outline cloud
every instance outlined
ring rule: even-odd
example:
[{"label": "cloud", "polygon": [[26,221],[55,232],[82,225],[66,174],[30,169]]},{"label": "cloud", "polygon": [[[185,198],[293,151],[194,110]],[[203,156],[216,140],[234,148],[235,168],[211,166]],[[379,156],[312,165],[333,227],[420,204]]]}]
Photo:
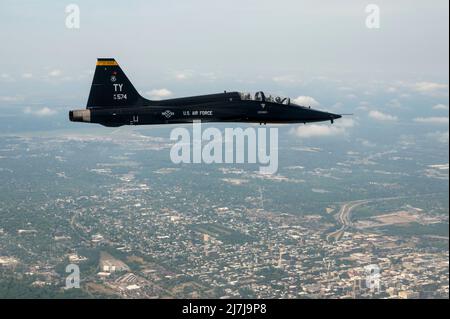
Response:
[{"label": "cloud", "polygon": [[363,146],[368,147],[375,147],[376,145],[376,144],[368,140],[364,139],[357,139],[358,143],[359,141]]},{"label": "cloud", "polygon": [[393,87],[388,87],[386,90],[386,92],[391,93],[396,93],[397,92],[397,88]]},{"label": "cloud", "polygon": [[441,143],[446,144],[450,143],[449,142],[449,131],[445,131],[447,132],[436,132],[427,134],[427,136],[436,140]]},{"label": "cloud", "polygon": [[214,72],[204,72],[206,73],[201,73],[200,76],[201,76],[205,79],[209,81],[214,81],[218,79],[217,73],[216,75]]},{"label": "cloud", "polygon": [[23,99],[22,97],[16,96],[0,96],[0,101],[3,102],[15,102],[22,101]]},{"label": "cloud", "polygon": [[176,79],[179,80],[183,80],[187,78],[189,76],[183,73],[177,73],[175,76]]},{"label": "cloud", "polygon": [[447,111],[449,110],[449,106],[448,105],[440,104],[436,104],[438,105],[434,105],[432,108],[432,109],[437,110],[447,110]]},{"label": "cloud", "polygon": [[47,107],[44,107],[40,109],[35,110],[29,107],[27,107],[24,109],[24,113],[27,114],[35,115],[40,117],[51,116],[57,113],[56,110],[51,109]]},{"label": "cloud", "polygon": [[341,102],[336,102],[335,104],[330,107],[333,109],[339,109],[343,107],[345,105]]},{"label": "cloud", "polygon": [[271,79],[275,82],[283,84],[292,84],[301,82],[301,80],[300,80],[294,76],[290,75],[278,75],[280,76],[275,76]]},{"label": "cloud", "polygon": [[373,110],[369,112],[369,117],[371,117],[373,119],[380,121],[397,121],[398,118],[395,116],[381,112],[377,110]]},{"label": "cloud", "polygon": [[145,94],[149,96],[153,99],[160,99],[168,97],[172,95],[172,92],[169,90],[165,88],[160,88],[162,89],[154,89],[145,93]]},{"label": "cloud", "polygon": [[449,88],[448,84],[439,83],[433,82],[417,82],[413,87],[414,90],[420,93],[434,96],[436,95],[440,95],[444,94],[448,95],[448,88]]},{"label": "cloud", "polygon": [[391,99],[390,101],[385,104],[389,107],[396,108],[401,108],[402,106],[401,102],[397,99]]},{"label": "cloud", "polygon": [[47,74],[51,77],[57,77],[61,76],[62,72],[60,69],[56,69],[52,70]]},{"label": "cloud", "polygon": [[359,106],[354,110],[363,111],[369,111],[369,107],[367,106]]},{"label": "cloud", "polygon": [[174,73],[174,75],[175,79],[181,81],[189,79],[193,77],[194,75],[194,71],[192,70],[181,70],[183,71],[178,71]]},{"label": "cloud", "polygon": [[299,137],[306,138],[323,137],[336,136],[345,134],[349,128],[353,127],[355,124],[354,120],[350,119],[341,119],[336,121],[334,125],[316,124],[309,124],[298,126],[295,128],[291,129],[290,133],[295,135]]},{"label": "cloud", "polygon": [[352,87],[343,86],[336,88],[341,91],[353,91],[353,88]]},{"label": "cloud", "polygon": [[308,96],[299,96],[293,100],[294,103],[303,106],[307,106],[316,107],[320,105],[320,103],[312,97]]},{"label": "cloud", "polygon": [[31,73],[26,73],[22,74],[22,77],[26,79],[29,79],[33,77],[33,74]]},{"label": "cloud", "polygon": [[7,82],[13,82],[15,81],[14,78],[9,75],[10,74],[5,73],[1,73],[0,76],[0,81]]},{"label": "cloud", "polygon": [[414,121],[418,123],[435,124],[449,124],[449,118],[447,117],[419,117],[414,119]]}]

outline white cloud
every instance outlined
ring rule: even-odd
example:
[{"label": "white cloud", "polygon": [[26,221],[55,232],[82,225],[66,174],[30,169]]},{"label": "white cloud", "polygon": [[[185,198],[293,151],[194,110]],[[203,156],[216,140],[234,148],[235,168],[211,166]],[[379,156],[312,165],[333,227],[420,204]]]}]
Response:
[{"label": "white cloud", "polygon": [[175,76],[177,80],[183,80],[187,78],[187,75],[183,73],[177,73]]},{"label": "white cloud", "polygon": [[26,73],[22,74],[22,77],[26,79],[29,79],[33,77],[33,74],[31,73]]},{"label": "white cloud", "polygon": [[376,144],[368,140],[364,139],[357,139],[357,141],[359,141],[363,146],[368,147],[375,147],[376,145]]},{"label": "white cloud", "polygon": [[62,71],[58,69],[53,69],[55,70],[52,70],[47,74],[51,77],[57,77],[61,76],[62,72]]},{"label": "white cloud", "polygon": [[330,107],[330,108],[334,110],[339,110],[343,108],[344,104],[341,102],[337,102]]},{"label": "white cloud", "polygon": [[346,98],[351,99],[356,99],[357,97],[357,95],[353,94],[348,94],[347,93]]},{"label": "white cloud", "polygon": [[24,113],[38,116],[42,117],[46,116],[50,116],[53,115],[57,113],[56,110],[51,109],[47,107],[44,107],[40,109],[35,110],[29,107],[27,107],[24,109]]},{"label": "white cloud", "polygon": [[5,102],[15,102],[22,101],[23,99],[22,97],[16,96],[0,96],[0,101]]},{"label": "white cloud", "polygon": [[415,84],[413,88],[414,90],[423,94],[432,95],[442,95],[444,92],[447,96],[448,94],[448,88],[449,88],[448,84],[439,83],[433,82],[419,82]]},{"label": "white cloud", "polygon": [[371,117],[373,119],[380,121],[397,121],[398,118],[395,116],[381,112],[377,110],[373,110],[369,112],[369,117]]},{"label": "white cloud", "polygon": [[436,132],[427,134],[428,137],[435,139],[439,142],[441,143],[448,144],[449,142],[449,131],[445,131],[447,132]]},{"label": "white cloud", "polygon": [[275,76],[271,79],[275,82],[285,84],[289,84],[298,83],[302,81],[300,80],[294,76],[290,75],[278,75],[280,76]]},{"label": "white cloud", "polygon": [[449,124],[449,118],[447,117],[417,117],[419,118],[415,118],[414,121],[419,123],[436,124]]},{"label": "white cloud", "polygon": [[369,111],[369,107],[367,106],[359,106],[355,108],[357,109],[355,110],[362,111]]},{"label": "white cloud", "polygon": [[353,127],[356,123],[351,119],[341,119],[336,121],[334,125],[316,124],[309,124],[298,126],[292,129],[291,133],[303,138],[323,137],[336,136],[345,134],[349,128]]},{"label": "white cloud", "polygon": [[449,110],[449,106],[448,105],[440,104],[436,104],[438,105],[434,105],[432,108],[435,110],[447,110],[447,111]]},{"label": "white cloud", "polygon": [[320,105],[320,103],[312,97],[308,96],[299,96],[293,100],[294,103],[299,105],[309,107],[307,106],[316,107]]},{"label": "white cloud", "polygon": [[175,79],[178,80],[182,81],[185,80],[192,78],[194,74],[194,71],[192,70],[182,70],[184,71],[175,72],[174,75]]},{"label": "white cloud", "polygon": [[343,86],[336,88],[341,91],[353,91],[353,88],[352,87]]},{"label": "white cloud", "polygon": [[162,89],[154,89],[150,91],[145,93],[145,94],[149,96],[153,99],[160,99],[168,97],[172,95],[172,92],[169,90],[165,88],[160,88]]},{"label": "white cloud", "polygon": [[5,73],[1,73],[0,76],[0,80],[4,82],[13,82],[15,81],[14,78],[9,75],[10,74]]},{"label": "white cloud", "polygon": [[397,88],[393,87],[388,87],[386,90],[386,92],[391,93],[396,93],[397,92]]},{"label": "white cloud", "polygon": [[207,72],[199,74],[204,78],[209,81],[214,81],[218,79],[218,76],[213,72]]}]

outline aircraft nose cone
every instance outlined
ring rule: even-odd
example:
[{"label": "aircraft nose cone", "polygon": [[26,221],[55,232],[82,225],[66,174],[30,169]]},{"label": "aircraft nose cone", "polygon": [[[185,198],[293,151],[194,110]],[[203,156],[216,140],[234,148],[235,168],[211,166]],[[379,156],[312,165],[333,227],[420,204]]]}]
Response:
[{"label": "aircraft nose cone", "polygon": [[327,112],[323,112],[321,113],[323,118],[326,119],[335,120],[333,119],[338,119],[342,117],[341,115]]},{"label": "aircraft nose cone", "polygon": [[342,116],[338,114],[330,113],[326,112],[324,117],[324,119],[327,119],[331,121],[331,123],[334,123],[334,120],[337,119],[341,118]]},{"label": "aircraft nose cone", "polygon": [[332,124],[333,124],[335,119],[338,119],[342,117],[342,115],[337,114],[329,113],[330,119]]}]

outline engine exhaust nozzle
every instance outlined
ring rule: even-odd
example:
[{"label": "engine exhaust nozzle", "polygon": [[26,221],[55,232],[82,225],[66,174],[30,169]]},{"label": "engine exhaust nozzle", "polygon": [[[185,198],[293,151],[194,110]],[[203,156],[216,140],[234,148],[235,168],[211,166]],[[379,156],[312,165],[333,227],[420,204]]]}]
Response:
[{"label": "engine exhaust nozzle", "polygon": [[77,122],[91,122],[91,110],[85,109],[83,110],[73,110],[69,111],[69,117],[70,121]]}]

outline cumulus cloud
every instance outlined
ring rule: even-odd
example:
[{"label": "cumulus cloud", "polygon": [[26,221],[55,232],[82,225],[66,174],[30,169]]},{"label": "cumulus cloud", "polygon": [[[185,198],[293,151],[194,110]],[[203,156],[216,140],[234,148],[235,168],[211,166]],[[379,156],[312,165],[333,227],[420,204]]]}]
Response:
[{"label": "cumulus cloud", "polygon": [[444,110],[448,111],[449,110],[449,106],[448,105],[440,104],[436,104],[438,105],[434,105],[432,108],[435,110]]},{"label": "cumulus cloud", "polygon": [[166,98],[172,95],[172,92],[169,90],[165,88],[160,88],[162,89],[154,89],[145,93],[147,95],[151,97],[149,98],[155,99],[159,99]]},{"label": "cumulus cloud", "polygon": [[47,116],[51,116],[57,113],[56,110],[51,109],[47,107],[44,107],[40,109],[33,109],[29,107],[27,107],[24,109],[24,113],[27,114],[35,115],[41,117]]},{"label": "cumulus cloud", "polygon": [[316,107],[320,105],[320,103],[312,97],[308,96],[299,96],[293,100],[294,103],[299,105],[309,107],[307,106]]},{"label": "cumulus cloud", "polygon": [[418,123],[435,124],[449,124],[449,118],[447,117],[419,117],[414,119],[414,121]]},{"label": "cumulus cloud", "polygon": [[419,82],[414,85],[413,89],[418,92],[423,94],[432,95],[440,95],[444,94],[448,95],[448,88],[449,88],[448,84],[439,83],[433,82]]},{"label": "cumulus cloud", "polygon": [[352,128],[355,124],[354,119],[341,119],[336,121],[334,125],[318,124],[309,124],[298,126],[291,130],[291,134],[297,135],[299,137],[304,138],[323,137],[336,136],[345,134],[349,128]]},{"label": "cumulus cloud", "polygon": [[395,116],[388,114],[382,112],[377,110],[373,110],[369,112],[369,117],[378,121],[397,121],[398,118]]}]

